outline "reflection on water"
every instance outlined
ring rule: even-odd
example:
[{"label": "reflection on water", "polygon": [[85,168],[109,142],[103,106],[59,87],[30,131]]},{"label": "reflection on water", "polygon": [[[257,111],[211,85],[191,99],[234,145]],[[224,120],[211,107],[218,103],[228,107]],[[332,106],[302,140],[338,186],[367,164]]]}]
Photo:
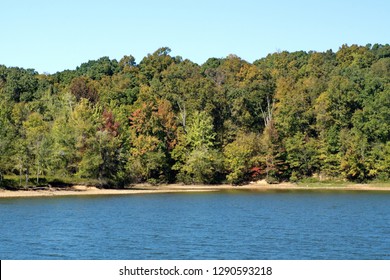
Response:
[{"label": "reflection on water", "polygon": [[0,199],[0,259],[7,259],[390,259],[390,213],[389,209],[390,193],[300,193],[293,192],[283,193],[229,193],[140,195],[122,196]]}]

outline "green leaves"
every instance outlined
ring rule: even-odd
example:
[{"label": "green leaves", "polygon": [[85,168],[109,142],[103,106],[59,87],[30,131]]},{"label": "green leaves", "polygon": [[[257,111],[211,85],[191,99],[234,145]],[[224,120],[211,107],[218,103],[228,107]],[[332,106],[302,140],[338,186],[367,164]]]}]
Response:
[{"label": "green leaves", "polygon": [[39,185],[39,177],[45,169],[46,162],[51,152],[51,147],[49,137],[49,128],[48,124],[44,121],[42,116],[38,113],[33,112],[23,123],[23,127],[26,135],[27,153],[30,156],[26,158],[28,163],[35,171],[36,177],[36,184]]},{"label": "green leaves", "polygon": [[0,69],[0,79],[1,91],[7,99],[7,100],[15,102],[28,102],[33,100],[36,98],[35,94],[38,87],[38,80],[36,76],[38,74],[32,69],[28,69],[26,70],[21,68],[13,67],[8,68],[1,66]]},{"label": "green leaves", "polygon": [[158,182],[211,183],[226,182],[240,184],[254,180],[265,179],[269,182],[294,181],[314,176],[362,181],[374,179],[388,179],[390,175],[390,45],[376,45],[370,46],[344,45],[336,52],[277,52],[251,64],[235,55],[224,58],[211,58],[202,65],[170,55],[170,49],[166,47],[146,56],[138,65],[132,55],[125,56],[118,62],[105,57],[82,64],[75,70],[67,70],[51,75],[40,75],[33,70],[0,66],[0,181],[4,174],[20,175],[20,185],[33,183],[30,176],[34,175],[34,184],[41,183],[43,176],[95,178],[103,184],[124,186],[131,182]]},{"label": "green leaves", "polygon": [[239,184],[251,180],[256,179],[255,177],[251,177],[252,173],[252,168],[258,166],[258,158],[257,158],[260,154],[260,138],[256,134],[250,133],[252,134],[239,134],[235,140],[224,148],[224,159],[225,167],[228,172],[227,179],[228,182],[234,184]]},{"label": "green leaves", "polygon": [[186,140],[186,144],[192,149],[197,149],[202,147],[206,148],[210,148],[215,144],[213,143],[216,134],[213,130],[212,118],[204,112],[195,112],[192,116],[189,123],[187,131]]},{"label": "green leaves", "polygon": [[194,184],[215,183],[222,169],[222,156],[216,150],[208,148],[204,146],[202,147],[198,147],[191,151],[186,159],[185,164],[181,166],[180,173],[179,171],[178,179],[183,182],[189,184]]},{"label": "green leaves", "polygon": [[189,119],[188,125],[186,128],[186,133],[182,132],[179,136],[179,141],[172,153],[173,158],[177,161],[173,168],[179,171],[177,178],[184,183],[210,183],[215,182],[222,169],[222,157],[214,147],[214,141],[216,134],[213,128],[212,118],[204,112],[200,112],[196,111]]}]

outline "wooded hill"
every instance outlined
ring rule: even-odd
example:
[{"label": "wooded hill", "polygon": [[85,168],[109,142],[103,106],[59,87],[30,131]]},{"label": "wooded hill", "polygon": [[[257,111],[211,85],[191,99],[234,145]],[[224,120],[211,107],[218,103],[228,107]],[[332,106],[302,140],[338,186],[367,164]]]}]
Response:
[{"label": "wooded hill", "polygon": [[202,65],[170,55],[170,48],[162,48],[144,58],[137,64],[132,56],[125,56],[119,61],[105,57],[82,64],[74,70],[68,70],[49,75],[40,74],[31,69],[0,66],[0,179],[5,175],[19,176],[23,185],[26,177],[37,184],[45,178],[80,178],[97,179],[104,184],[119,186],[140,182],[229,183],[238,184],[252,180],[265,179],[270,182],[295,181],[310,177],[347,179],[353,181],[388,180],[390,176],[390,45],[344,46],[336,52],[280,52],[271,54],[251,64],[234,55],[223,58],[210,58]]}]

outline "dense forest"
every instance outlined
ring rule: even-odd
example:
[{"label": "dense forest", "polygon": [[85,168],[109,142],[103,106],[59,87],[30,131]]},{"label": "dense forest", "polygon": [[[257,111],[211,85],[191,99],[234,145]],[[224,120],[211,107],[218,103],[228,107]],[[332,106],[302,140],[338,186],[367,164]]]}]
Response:
[{"label": "dense forest", "polygon": [[390,179],[390,45],[343,45],[336,53],[331,50],[324,52],[277,52],[250,63],[234,55],[223,58],[211,58],[201,65],[170,55],[170,48],[160,48],[137,63],[132,55],[125,56],[119,61],[104,57],[84,63],[75,69],[49,74],[40,74],[32,69],[0,66],[0,184],[6,185],[6,177],[15,178],[19,185],[40,184],[49,180],[91,178],[106,186],[121,187],[140,182],[159,183],[225,183],[240,184],[250,181],[264,179],[271,183],[283,181],[298,181],[306,178],[331,179],[344,179],[352,181],[385,180]]}]

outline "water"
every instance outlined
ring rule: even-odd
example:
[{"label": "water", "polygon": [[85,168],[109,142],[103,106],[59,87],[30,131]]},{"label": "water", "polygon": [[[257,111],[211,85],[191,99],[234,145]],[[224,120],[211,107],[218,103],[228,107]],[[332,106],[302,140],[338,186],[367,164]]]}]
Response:
[{"label": "water", "polygon": [[390,259],[390,194],[386,193],[206,193],[201,194],[171,194],[83,197],[30,198],[0,199],[0,259],[217,259]]}]

